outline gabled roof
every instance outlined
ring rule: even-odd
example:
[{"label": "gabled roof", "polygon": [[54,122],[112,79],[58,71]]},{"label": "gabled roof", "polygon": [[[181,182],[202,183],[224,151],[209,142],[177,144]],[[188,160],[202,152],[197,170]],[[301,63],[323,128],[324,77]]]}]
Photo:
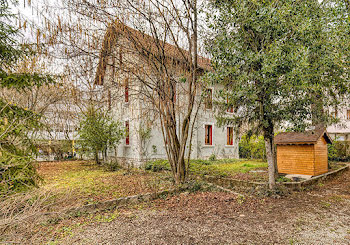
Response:
[{"label": "gabled roof", "polygon": [[324,137],[327,143],[332,143],[332,141],[328,134],[323,126],[319,126],[314,129],[315,130],[310,130],[303,132],[284,132],[280,133],[274,137],[274,141],[276,145],[283,144],[314,144],[322,137]]},{"label": "gabled roof", "polygon": [[[151,36],[142,32],[129,27],[124,24],[119,22],[116,22],[108,26],[105,36],[100,54],[100,58],[99,63],[97,69],[95,80],[95,84],[102,85],[107,63],[108,56],[112,51],[111,49],[114,47],[120,35],[124,36],[126,39],[130,40],[135,47],[136,48],[148,53],[155,55],[164,55],[177,61],[186,63],[186,60],[190,58],[189,51],[181,49],[174,45],[168,43],[161,40],[158,40]],[[198,67],[203,70],[210,70],[211,68],[210,59],[204,57],[198,56]]]}]

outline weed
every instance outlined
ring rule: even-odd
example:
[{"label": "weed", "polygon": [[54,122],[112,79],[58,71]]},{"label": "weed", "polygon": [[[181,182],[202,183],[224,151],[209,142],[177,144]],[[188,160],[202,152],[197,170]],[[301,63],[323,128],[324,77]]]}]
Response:
[{"label": "weed", "polygon": [[275,181],[280,182],[291,182],[291,179],[284,177],[286,176],[282,176],[280,177]]},{"label": "weed", "polygon": [[294,238],[290,238],[289,240],[289,244],[292,245],[297,244],[297,242],[298,241],[294,240]]},{"label": "weed", "polygon": [[325,201],[321,201],[320,203],[323,208],[330,208],[331,207],[331,203]]},{"label": "weed", "polygon": [[335,203],[339,203],[344,201],[344,198],[342,196],[336,195],[334,195],[330,197],[329,200],[330,201]]},{"label": "weed", "polygon": [[241,205],[245,202],[246,198],[245,196],[241,195],[239,195],[236,200],[238,201],[236,202],[240,205]]},{"label": "weed", "polygon": [[211,154],[209,158],[210,161],[215,161],[216,159],[216,155],[215,154]]},{"label": "weed", "polygon": [[50,224],[57,224],[63,219],[59,217],[54,217],[49,219],[48,219],[47,223]]},{"label": "weed", "polygon": [[94,220],[101,223],[107,223],[111,222],[117,218],[118,216],[118,214],[114,213],[110,215],[108,214],[99,214],[94,217]]},{"label": "weed", "polygon": [[202,189],[202,183],[201,183],[197,181],[193,182],[192,182],[189,187],[190,188],[188,188],[190,192],[196,192]]}]

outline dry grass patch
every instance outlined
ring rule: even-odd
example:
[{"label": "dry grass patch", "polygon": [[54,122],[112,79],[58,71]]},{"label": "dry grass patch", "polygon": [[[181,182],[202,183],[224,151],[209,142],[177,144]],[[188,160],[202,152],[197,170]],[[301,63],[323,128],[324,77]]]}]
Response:
[{"label": "dry grass patch", "polygon": [[[158,191],[170,188],[172,184],[170,175],[147,172],[136,170],[129,171],[121,170],[114,172],[107,171],[103,168],[90,162],[82,161],[66,161],[64,162],[45,162],[38,164],[38,171],[44,180],[39,187],[26,192],[0,198],[0,242],[9,243],[9,242],[18,243],[41,243],[42,241],[55,240],[60,236],[65,236],[70,234],[71,230],[78,228],[89,222],[97,220],[93,217],[87,216],[67,218],[62,215],[63,211],[70,208],[121,197],[145,193]],[[105,220],[104,216],[100,219]]]},{"label": "dry grass patch", "polygon": [[44,178],[44,184],[39,188],[55,192],[58,196],[70,193],[73,195],[72,200],[76,206],[94,203],[94,202],[149,192],[153,192],[170,188],[172,184],[169,177],[163,174],[146,172],[135,169],[129,172],[125,170],[121,170],[113,172],[107,171],[103,168],[92,163],[80,161],[72,161],[68,162],[58,162],[41,163],[39,167],[39,172]]}]

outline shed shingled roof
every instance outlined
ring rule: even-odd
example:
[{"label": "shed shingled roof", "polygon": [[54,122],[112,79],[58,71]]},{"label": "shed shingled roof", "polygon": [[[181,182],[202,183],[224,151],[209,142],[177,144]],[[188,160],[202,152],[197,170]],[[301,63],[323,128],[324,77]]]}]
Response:
[{"label": "shed shingled roof", "polygon": [[[147,34],[143,33],[124,24],[116,21],[115,23],[109,25],[106,32],[101,50],[99,63],[97,68],[95,80],[95,84],[102,85],[103,83],[107,60],[106,60],[111,51],[111,49],[114,45],[117,39],[117,36],[120,34],[124,35],[127,39],[131,39],[135,45],[147,52],[155,54],[165,52],[165,55],[169,57],[183,62],[190,57],[188,50],[181,49],[176,46],[160,40],[157,42],[155,42],[155,38]],[[212,69],[210,59],[198,55],[198,67],[204,70],[208,70]],[[159,51],[159,46],[156,45],[160,43],[161,49]]]},{"label": "shed shingled roof", "polygon": [[327,143],[332,143],[332,141],[325,129],[324,127],[317,127],[313,130],[309,130],[304,132],[284,132],[280,133],[274,137],[274,140],[275,144],[314,144],[320,139],[323,135]]}]

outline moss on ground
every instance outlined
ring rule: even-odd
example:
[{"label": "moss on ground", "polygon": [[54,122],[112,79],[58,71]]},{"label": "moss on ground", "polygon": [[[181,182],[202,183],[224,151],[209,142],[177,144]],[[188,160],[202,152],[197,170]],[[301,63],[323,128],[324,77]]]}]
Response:
[{"label": "moss on ground", "polygon": [[[240,173],[246,174],[252,170],[256,170],[260,169],[267,170],[267,163],[263,161],[255,160],[230,159],[221,159],[219,160],[191,160],[189,168],[190,173],[196,175],[211,175],[215,176],[222,177],[234,176]],[[170,171],[171,169],[168,160],[156,160],[154,161],[150,161],[146,164],[145,169],[155,172],[162,171]],[[253,176],[255,173],[252,173]]]}]

